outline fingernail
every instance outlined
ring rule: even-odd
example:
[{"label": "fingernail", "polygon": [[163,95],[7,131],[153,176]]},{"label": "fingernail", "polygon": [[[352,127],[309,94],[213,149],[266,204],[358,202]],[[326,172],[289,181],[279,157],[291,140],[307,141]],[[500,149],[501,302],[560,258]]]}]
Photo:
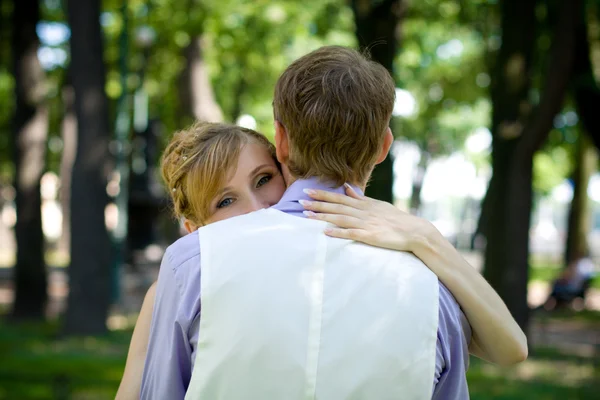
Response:
[{"label": "fingernail", "polygon": [[316,193],[316,191],[311,189],[303,189],[303,192],[309,195],[315,195]]},{"label": "fingernail", "polygon": [[333,228],[325,228],[324,231],[325,234],[329,234],[333,233]]},{"label": "fingernail", "polygon": [[351,187],[348,183],[344,183],[344,186],[349,189],[351,189]]},{"label": "fingernail", "polygon": [[311,201],[303,200],[299,200],[299,203],[305,207],[311,206],[312,204],[312,202]]},{"label": "fingernail", "polygon": [[308,217],[314,217],[317,215],[314,212],[310,211],[306,210],[308,211],[303,211],[304,215],[306,215]]}]

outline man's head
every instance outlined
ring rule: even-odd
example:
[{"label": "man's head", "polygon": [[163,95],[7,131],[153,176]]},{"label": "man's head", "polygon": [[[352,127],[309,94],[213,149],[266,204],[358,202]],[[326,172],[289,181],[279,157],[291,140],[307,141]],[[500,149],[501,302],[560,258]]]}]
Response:
[{"label": "man's head", "polygon": [[310,53],[293,62],[283,73],[276,84],[273,102],[276,134],[277,159],[283,164],[287,179],[315,177],[341,185],[346,182],[364,187],[375,165],[386,157],[393,139],[389,125],[395,97],[395,83],[385,68],[355,50],[336,46],[327,46]]}]

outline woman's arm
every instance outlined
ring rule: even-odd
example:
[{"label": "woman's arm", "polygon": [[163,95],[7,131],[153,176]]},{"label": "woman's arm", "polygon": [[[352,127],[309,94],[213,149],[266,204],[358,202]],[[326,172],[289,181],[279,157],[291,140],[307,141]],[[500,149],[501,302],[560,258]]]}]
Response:
[{"label": "woman's arm", "polygon": [[309,218],[317,219],[329,222],[340,227],[325,230],[327,234],[334,237],[356,240],[375,246],[401,251],[411,251],[426,264],[450,290],[463,310],[471,326],[473,334],[470,347],[471,353],[490,362],[501,365],[510,365],[526,360],[528,352],[526,336],[511,315],[503,301],[488,283],[459,253],[430,222],[402,211],[390,204],[357,195],[351,188],[347,187],[348,196],[324,191],[307,192],[315,201],[303,203]]},{"label": "woman's arm", "polygon": [[147,350],[156,290],[156,282],[151,285],[144,299],[141,310],[134,329],[127,358],[124,374],[117,393],[115,400],[138,400],[140,397],[140,393],[142,377]]},{"label": "woman's arm", "polygon": [[503,301],[488,283],[437,230],[428,239],[417,241],[411,251],[428,266],[450,290],[462,308],[472,328],[472,339],[469,347],[471,354],[490,362],[505,366],[514,364],[525,360],[528,352],[526,336],[513,318]]}]

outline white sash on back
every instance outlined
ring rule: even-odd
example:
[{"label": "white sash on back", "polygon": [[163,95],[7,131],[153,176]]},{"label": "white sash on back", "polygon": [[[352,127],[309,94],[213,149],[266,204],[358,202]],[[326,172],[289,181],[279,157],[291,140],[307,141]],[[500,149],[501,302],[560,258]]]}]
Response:
[{"label": "white sash on back", "polygon": [[436,276],[412,254],[381,249],[345,240],[331,238],[323,235],[324,223],[292,216],[269,209],[209,225],[198,230],[201,249],[201,313],[198,345],[193,373],[186,397],[190,400],[342,400],[431,399],[435,366],[438,314],[438,282]]}]

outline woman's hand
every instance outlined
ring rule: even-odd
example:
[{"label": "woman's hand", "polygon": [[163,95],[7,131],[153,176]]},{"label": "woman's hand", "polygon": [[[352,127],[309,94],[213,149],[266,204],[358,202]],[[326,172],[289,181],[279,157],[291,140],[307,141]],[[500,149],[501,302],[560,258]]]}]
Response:
[{"label": "woman's hand", "polygon": [[338,226],[326,229],[326,234],[333,237],[355,240],[375,246],[394,250],[411,252],[427,266],[452,293],[464,312],[471,326],[473,334],[470,343],[471,353],[490,362],[502,365],[511,365],[522,361],[527,358],[528,349],[525,335],[511,315],[503,301],[487,282],[440,233],[430,222],[404,212],[390,204],[359,195],[346,185],[347,196],[324,191],[305,191],[314,201],[301,201],[309,218],[328,222]]},{"label": "woman's hand", "polygon": [[319,190],[314,191],[310,190],[305,191],[314,201],[300,201],[306,210],[305,214],[308,218],[325,221],[338,226],[325,229],[325,233],[330,236],[358,241],[375,246],[400,251],[414,252],[432,239],[441,237],[440,233],[430,222],[402,211],[388,203],[357,194],[350,186],[346,185],[346,195]]}]

